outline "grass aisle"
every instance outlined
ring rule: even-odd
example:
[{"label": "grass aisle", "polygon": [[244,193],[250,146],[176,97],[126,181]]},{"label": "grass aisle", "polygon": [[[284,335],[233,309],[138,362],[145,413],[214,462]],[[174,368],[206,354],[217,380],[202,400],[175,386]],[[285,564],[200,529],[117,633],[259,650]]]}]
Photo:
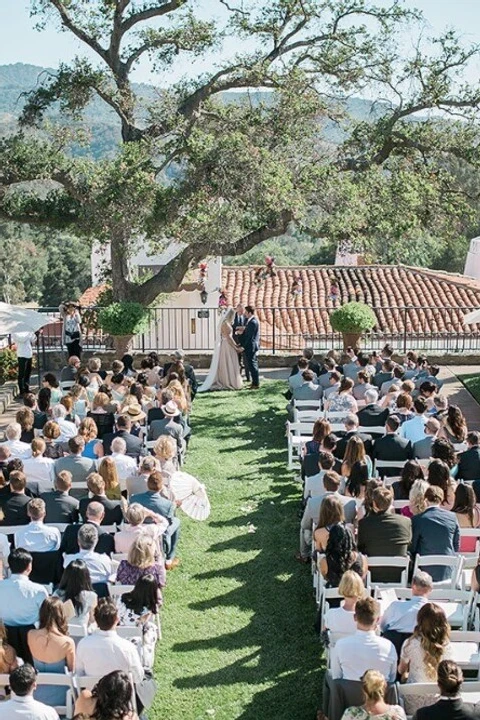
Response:
[{"label": "grass aisle", "polygon": [[313,632],[314,607],[310,572],[292,559],[298,545],[298,489],[286,467],[284,382],[268,381],[259,392],[215,393],[196,398],[192,420],[194,433],[185,470],[197,476],[207,487],[212,506],[211,516],[206,523],[191,522],[181,513],[180,567],[169,575],[163,619],[163,639],[158,648],[156,666],[159,692],[149,717],[153,719],[190,720],[213,717],[217,720],[309,720],[315,716],[321,681],[319,644]]}]

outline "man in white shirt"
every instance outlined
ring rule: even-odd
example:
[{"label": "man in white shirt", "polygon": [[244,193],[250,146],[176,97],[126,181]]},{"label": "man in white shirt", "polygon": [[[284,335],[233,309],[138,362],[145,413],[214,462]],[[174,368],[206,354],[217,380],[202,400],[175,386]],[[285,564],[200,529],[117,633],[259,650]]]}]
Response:
[{"label": "man in white shirt", "polygon": [[414,405],[415,415],[412,419],[405,422],[401,425],[399,432],[399,436],[409,441],[413,444],[425,438],[426,437],[425,426],[427,419],[426,413],[427,411],[427,401],[422,397],[415,398]]},{"label": "man in white shirt", "polygon": [[380,625],[382,632],[389,631],[395,631],[401,633],[412,634],[416,625],[418,611],[423,605],[429,602],[428,597],[433,589],[433,582],[431,577],[428,573],[419,570],[414,576],[412,580],[412,598],[404,601],[400,600],[395,601],[388,606],[381,620]]},{"label": "man in white shirt", "polygon": [[9,683],[12,693],[11,699],[0,703],[0,720],[59,720],[59,716],[55,709],[34,699],[33,694],[37,686],[35,669],[29,664],[24,664],[11,672],[9,678]]},{"label": "man in white shirt", "polygon": [[19,394],[23,395],[29,392],[29,383],[31,374],[32,366],[33,349],[32,345],[37,337],[31,331],[12,333],[12,339],[17,347],[18,371],[18,378]]},{"label": "man in white shirt", "polygon": [[94,618],[99,629],[81,640],[78,645],[76,655],[76,673],[81,676],[88,675],[102,677],[111,672],[121,670],[127,673],[131,673],[134,683],[140,683],[144,676],[144,672],[137,649],[133,643],[118,636],[116,629],[119,619],[115,602],[109,598],[102,598],[98,602],[94,612]]},{"label": "man in white shirt", "polygon": [[391,683],[395,682],[397,670],[397,653],[394,646],[390,641],[374,634],[378,623],[380,606],[371,596],[357,601],[355,609],[355,620],[358,628],[354,635],[339,640],[332,651],[331,673],[332,679],[339,679],[359,681],[367,670],[378,670],[385,677],[386,681]]},{"label": "man in white shirt", "polygon": [[31,552],[51,552],[59,549],[61,538],[59,530],[57,528],[45,525],[44,521],[46,514],[46,508],[44,500],[40,498],[33,498],[28,504],[27,509],[27,513],[31,521],[15,533],[15,547],[19,548],[23,548]]},{"label": "man in white shirt", "polygon": [[34,625],[38,620],[40,607],[48,593],[44,586],[30,581],[29,576],[32,569],[32,555],[22,548],[17,548],[8,555],[8,563],[11,575],[0,583],[0,616],[5,626],[17,626]]},{"label": "man in white shirt", "polygon": [[23,461],[24,471],[29,481],[38,483],[40,493],[48,492],[53,489],[54,473],[54,460],[43,455],[45,451],[46,447],[45,441],[41,437],[37,437],[32,440],[31,447],[32,457],[27,458]]},{"label": "man in white shirt", "polygon": [[2,446],[9,448],[11,454],[10,459],[18,458],[22,460],[31,457],[31,449],[30,444],[22,442],[20,440],[22,429],[19,423],[14,422],[7,425],[5,432],[7,438],[6,442],[2,443]]},{"label": "man in white shirt", "polygon": [[76,559],[80,559],[84,561],[89,571],[92,584],[108,583],[109,579],[113,572],[111,561],[108,555],[95,552],[94,549],[98,541],[98,531],[94,525],[88,523],[81,526],[77,535],[79,549],[78,553],[64,556],[64,568]]},{"label": "man in white shirt", "polygon": [[[126,480],[128,478],[136,473],[137,465],[136,460],[126,454],[127,445],[124,439],[120,437],[115,437],[111,443],[111,457],[116,466],[118,476],[121,490],[126,490]],[[97,465],[101,464],[102,459],[99,459]]]},{"label": "man in white shirt", "polygon": [[62,443],[68,442],[69,439],[77,436],[78,431],[75,423],[66,420],[67,411],[64,405],[58,404],[53,407],[52,412],[53,419],[60,427],[61,434],[57,440],[57,442]]},{"label": "man in white shirt", "polygon": [[323,479],[325,472],[332,470],[335,463],[335,459],[331,452],[319,452],[319,471],[317,474],[307,477],[305,481],[304,492],[304,498],[305,500],[309,498],[323,495],[327,492],[323,483]]}]

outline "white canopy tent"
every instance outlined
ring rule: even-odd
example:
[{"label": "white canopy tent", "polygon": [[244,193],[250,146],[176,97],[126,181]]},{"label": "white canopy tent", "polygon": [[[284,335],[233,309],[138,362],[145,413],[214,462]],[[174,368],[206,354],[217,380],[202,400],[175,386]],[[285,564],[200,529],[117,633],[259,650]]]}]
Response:
[{"label": "white canopy tent", "polygon": [[0,302],[0,336],[26,332],[35,332],[46,325],[57,321],[57,318],[49,315],[43,314],[31,309]]}]

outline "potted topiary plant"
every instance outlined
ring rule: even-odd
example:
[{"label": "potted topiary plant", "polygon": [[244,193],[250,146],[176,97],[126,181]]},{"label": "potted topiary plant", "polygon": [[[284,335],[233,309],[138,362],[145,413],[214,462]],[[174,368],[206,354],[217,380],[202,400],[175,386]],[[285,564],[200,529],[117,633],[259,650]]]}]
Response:
[{"label": "potted topiary plant", "polygon": [[330,322],[334,331],[343,333],[344,350],[350,346],[356,349],[360,347],[360,340],[363,334],[373,328],[377,322],[375,314],[371,308],[365,304],[357,302],[350,302],[333,311],[330,317]]},{"label": "potted topiary plant", "polygon": [[135,302],[124,301],[122,302],[114,302],[100,309],[98,313],[98,323],[101,329],[106,333],[111,336],[114,349],[118,357],[123,356],[129,349],[134,336],[145,329],[148,323],[149,317],[149,311],[142,304]]}]

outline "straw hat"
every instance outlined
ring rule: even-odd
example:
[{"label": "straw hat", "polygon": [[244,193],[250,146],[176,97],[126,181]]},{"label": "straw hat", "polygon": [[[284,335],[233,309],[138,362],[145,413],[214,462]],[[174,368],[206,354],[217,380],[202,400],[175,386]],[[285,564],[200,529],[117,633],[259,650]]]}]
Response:
[{"label": "straw hat", "polygon": [[134,404],[129,405],[129,406],[125,411],[130,418],[133,422],[139,422],[145,419],[146,415],[142,410],[139,404]]},{"label": "straw hat", "polygon": [[166,405],[161,406],[161,409],[166,417],[173,417],[177,415],[178,415],[179,411],[178,406],[174,401],[170,401],[165,404]]}]

